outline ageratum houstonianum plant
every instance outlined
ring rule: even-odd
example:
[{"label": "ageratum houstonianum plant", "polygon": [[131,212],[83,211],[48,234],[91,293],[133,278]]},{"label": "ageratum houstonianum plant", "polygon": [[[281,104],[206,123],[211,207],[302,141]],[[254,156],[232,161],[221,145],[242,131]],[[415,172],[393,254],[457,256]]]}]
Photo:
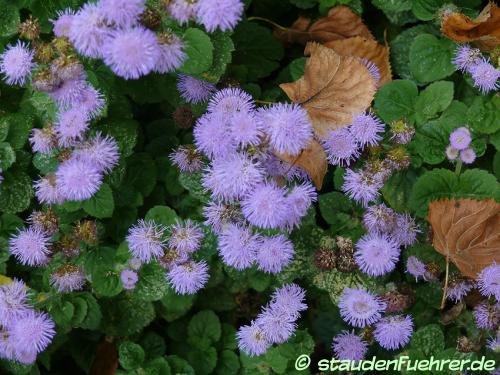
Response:
[{"label": "ageratum houstonianum plant", "polygon": [[[494,359],[500,349],[500,127],[498,26],[493,21],[500,11],[494,3],[484,9],[476,2],[395,7],[388,2],[346,0],[340,5],[325,0],[168,0],[30,1],[0,1],[0,291],[0,373],[19,374],[79,373],[104,374],[292,374],[299,355],[357,361],[372,358],[441,358]],[[303,373],[318,372],[315,362]],[[449,208],[436,218],[440,204]]]}]

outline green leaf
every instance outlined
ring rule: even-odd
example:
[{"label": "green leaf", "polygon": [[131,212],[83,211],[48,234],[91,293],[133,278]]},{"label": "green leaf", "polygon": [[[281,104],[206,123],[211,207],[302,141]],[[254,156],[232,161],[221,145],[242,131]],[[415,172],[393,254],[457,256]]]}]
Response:
[{"label": "green leaf", "polygon": [[220,375],[237,375],[240,368],[240,364],[238,356],[234,352],[230,350],[223,350],[219,355],[215,372],[215,374]]},{"label": "green leaf", "polygon": [[172,289],[170,287],[164,297],[160,300],[159,313],[166,321],[171,322],[185,315],[193,305],[196,295],[179,295]]},{"label": "green leaf", "polygon": [[95,271],[92,275],[92,285],[96,294],[100,296],[107,297],[112,297],[118,295],[123,289],[119,274],[116,271],[107,269],[104,267],[97,267]]},{"label": "green leaf", "polygon": [[444,81],[439,81],[431,84],[424,90],[419,95],[415,103],[416,118],[418,123],[422,123],[437,116],[437,114],[443,112],[451,103],[453,99],[454,87],[452,82]]},{"label": "green leaf", "polygon": [[425,217],[427,213],[429,202],[443,198],[459,198],[484,199],[494,196],[498,201],[500,198],[500,187],[498,182],[494,176],[483,170],[477,169],[466,170],[462,175],[458,176],[451,171],[446,169],[435,169],[422,175],[416,182],[413,187],[410,200],[410,205],[417,215],[421,217]]},{"label": "green leaf", "polygon": [[0,118],[0,141],[4,141],[6,138],[8,134],[9,130],[9,117],[7,116],[3,116],[1,117]]},{"label": "green leaf", "polygon": [[2,211],[6,213],[12,213],[14,214],[23,211],[29,207],[32,198],[34,194],[31,179],[28,175],[20,171],[13,171],[12,169],[2,174],[4,179],[0,185],[0,206]]},{"label": "green leaf", "polygon": [[410,348],[422,351],[427,357],[435,355],[444,349],[445,345],[444,340],[444,336],[443,332],[440,327],[436,324],[431,324],[417,330],[413,335],[410,341]]},{"label": "green leaf", "polygon": [[292,61],[289,66],[290,74],[292,80],[295,81],[302,77],[304,73],[305,63],[307,59],[305,57],[301,57]]},{"label": "green leaf", "polygon": [[232,58],[232,53],[234,50],[234,45],[229,33],[225,33],[218,30],[217,31],[209,35],[214,46],[213,59],[212,67],[205,72],[201,73],[201,78],[211,82],[217,83],[225,72],[227,65],[231,62]]},{"label": "green leaf", "polygon": [[155,206],[148,211],[145,217],[145,220],[153,220],[156,224],[160,224],[165,226],[169,226],[176,223],[178,217],[175,211],[169,207],[165,206]]},{"label": "green leaf", "polygon": [[413,16],[410,11],[412,6],[412,0],[372,0],[373,5],[382,10],[387,17],[392,23],[397,24],[404,24],[413,21]]},{"label": "green leaf", "polygon": [[102,315],[100,307],[95,298],[92,294],[88,293],[83,293],[78,295],[85,300],[87,304],[87,313],[85,319],[79,324],[77,326],[84,329],[93,330],[97,329],[101,323]]},{"label": "green leaf", "polygon": [[184,34],[184,41],[186,45],[185,54],[186,52],[188,58],[180,69],[181,72],[192,75],[201,73],[208,70],[212,66],[214,46],[208,35],[199,29],[195,28],[188,28]]},{"label": "green leaf", "polygon": [[16,114],[11,114],[6,117],[9,124],[9,132],[6,141],[10,143],[11,147],[15,150],[21,149],[26,142],[29,136],[31,130],[33,126],[34,118],[33,116],[21,113],[14,113]]},{"label": "green leaf", "polygon": [[248,70],[248,80],[254,81],[267,76],[279,67],[279,62],[282,58],[284,54],[283,46],[272,34],[268,28],[259,25],[254,22],[248,22],[244,21],[239,23],[234,33],[233,38],[235,45],[235,51],[233,55],[233,64],[240,64],[245,66]]},{"label": "green leaf", "polygon": [[389,123],[395,120],[406,118],[408,119],[412,117],[414,113],[414,106],[417,99],[418,92],[417,87],[414,82],[407,80],[395,80],[381,87],[378,91],[375,98],[375,107],[378,114],[384,122]]},{"label": "green leaf", "polygon": [[88,306],[87,301],[83,298],[76,296],[72,298],[71,299],[71,303],[73,304],[74,308],[74,314],[71,322],[72,326],[77,327],[84,321],[87,315],[88,311]]},{"label": "green leaf", "polygon": [[338,223],[337,215],[339,211],[347,213],[352,209],[352,204],[348,197],[343,194],[339,192],[334,191],[332,192],[319,195],[319,206],[321,214],[327,223],[332,224]]},{"label": "green leaf", "polygon": [[430,34],[423,34],[416,37],[411,46],[410,51],[410,69],[412,74],[418,81],[423,83],[430,82],[445,78],[449,76],[455,72],[455,67],[451,61],[454,55],[455,45],[453,42],[447,39],[439,39]]},{"label": "green leaf", "polygon": [[16,155],[9,143],[4,142],[0,142],[0,168],[1,170],[5,170],[9,168],[15,161],[16,159]]},{"label": "green leaf", "polygon": [[106,122],[97,126],[96,130],[111,136],[115,139],[118,144],[119,149],[120,153],[120,158],[123,159],[131,155],[135,146],[137,142],[138,130],[139,125],[136,120],[126,119],[121,119],[117,120],[113,120],[109,122]]},{"label": "green leaf", "polygon": [[116,298],[110,299],[103,299],[102,305],[103,317],[103,329],[106,334],[114,336],[128,336],[136,333],[140,331],[145,327],[150,324],[155,317],[155,311],[152,303],[135,298],[133,294],[125,294]]},{"label": "green leaf", "polygon": [[122,184],[127,187],[133,187],[145,197],[149,196],[155,187],[157,179],[157,168],[155,162],[149,154],[145,153],[136,153],[128,158],[126,175]]},{"label": "green leaf", "polygon": [[107,184],[103,183],[99,191],[91,198],[83,202],[82,206],[85,212],[97,218],[104,218],[111,217],[113,213],[114,207],[114,202],[113,195],[111,189]]},{"label": "green leaf", "polygon": [[6,38],[12,36],[18,32],[18,27],[20,23],[20,17],[18,9],[13,3],[6,0],[0,0],[0,10],[1,8],[0,17],[0,38]]},{"label": "green leaf", "polygon": [[121,343],[118,350],[119,356],[119,362],[122,367],[127,370],[133,370],[141,366],[144,361],[145,353],[141,346],[130,341],[126,341]]},{"label": "green leaf", "polygon": [[474,98],[467,112],[467,121],[472,131],[484,134],[492,134],[500,131],[500,115],[499,111],[500,105],[500,97],[493,97],[490,99],[479,96]]},{"label": "green leaf", "polygon": [[500,179],[500,151],[497,151],[493,159],[493,172],[499,181]]},{"label": "green leaf", "polygon": [[167,360],[172,370],[173,375],[174,374],[191,375],[195,375],[195,371],[187,361],[175,355],[169,355],[171,356],[167,356]]},{"label": "green leaf", "polygon": [[416,171],[410,169],[401,172],[397,172],[388,179],[381,191],[385,200],[389,203],[390,207],[400,212],[409,210],[409,202],[412,189],[418,177],[418,175]]},{"label": "green leaf", "polygon": [[220,339],[221,335],[221,327],[219,319],[213,311],[209,310],[203,310],[194,315],[190,321],[188,327],[188,335],[190,339],[195,340],[204,338],[208,338],[212,343],[216,343]]},{"label": "green leaf", "polygon": [[33,165],[44,175],[50,174],[55,172],[59,166],[59,162],[56,157],[56,153],[54,151],[48,154],[36,153],[33,158]]},{"label": "green leaf", "polygon": [[165,276],[165,271],[159,264],[153,263],[142,266],[140,271],[139,280],[134,291],[138,298],[147,301],[156,301],[161,299],[166,293],[168,289],[168,285]]},{"label": "green leaf", "polygon": [[214,347],[202,348],[204,349],[196,348],[192,348],[186,353],[186,357],[189,361],[193,367],[197,375],[207,375],[212,373],[216,366],[217,362],[217,352]]},{"label": "green leaf", "polygon": [[412,10],[414,15],[419,19],[425,21],[429,21],[435,19],[436,14],[439,9],[445,2],[444,0],[412,0]]},{"label": "green leaf", "polygon": [[144,370],[145,374],[150,375],[169,375],[171,374],[171,370],[169,364],[165,358],[161,357],[158,357],[150,361],[144,366]]}]

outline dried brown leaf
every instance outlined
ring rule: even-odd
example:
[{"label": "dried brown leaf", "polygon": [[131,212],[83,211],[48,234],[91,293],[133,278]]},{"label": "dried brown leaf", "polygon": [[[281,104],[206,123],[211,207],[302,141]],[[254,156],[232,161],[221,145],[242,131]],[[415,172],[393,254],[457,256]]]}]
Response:
[{"label": "dried brown leaf", "polygon": [[323,44],[327,47],[331,48],[340,55],[347,56],[352,56],[360,58],[364,58],[374,63],[378,67],[381,76],[379,86],[391,81],[392,79],[391,68],[389,56],[389,47],[386,45],[380,45],[377,41],[358,36],[340,40],[334,40]]},{"label": "dried brown leaf", "polygon": [[376,83],[366,67],[355,57],[341,56],[331,49],[314,42],[310,42],[306,46],[304,54],[310,56],[305,65],[304,74],[300,79],[294,82],[279,85],[292,101],[300,104],[308,111],[316,134],[321,138],[325,136],[328,131],[347,126],[351,123],[353,114],[358,114],[368,108],[374,96]]},{"label": "dried brown leaf", "polygon": [[118,367],[118,353],[115,344],[105,339],[97,346],[96,352],[90,371],[90,375],[114,375]]},{"label": "dried brown leaf", "polygon": [[437,251],[450,259],[465,276],[475,278],[477,273],[494,262],[500,263],[500,205],[493,199],[479,201],[470,199],[446,200],[433,201],[429,206],[429,213],[428,218],[433,230],[433,246]]},{"label": "dried brown leaf", "polygon": [[303,17],[299,17],[289,29],[285,30],[276,29],[275,34],[278,38],[287,43],[291,43],[295,42],[305,44],[309,41],[325,42],[358,36],[374,39],[370,31],[359,16],[352,12],[350,8],[346,6],[336,6],[330,10],[327,17],[320,18],[309,27],[310,19]]},{"label": "dried brown leaf", "polygon": [[308,173],[318,190],[321,189],[324,177],[326,174],[328,166],[326,154],[320,143],[315,140],[313,140],[307,149],[305,149],[297,156],[291,156],[287,154],[282,154],[275,152],[276,155],[283,160],[294,165],[302,168]]},{"label": "dried brown leaf", "polygon": [[482,11],[477,18],[473,20],[461,13],[451,13],[445,17],[441,26],[441,32],[451,40],[462,43],[468,42],[472,42],[485,51],[490,51],[500,44],[500,9],[495,3],[489,3]]}]

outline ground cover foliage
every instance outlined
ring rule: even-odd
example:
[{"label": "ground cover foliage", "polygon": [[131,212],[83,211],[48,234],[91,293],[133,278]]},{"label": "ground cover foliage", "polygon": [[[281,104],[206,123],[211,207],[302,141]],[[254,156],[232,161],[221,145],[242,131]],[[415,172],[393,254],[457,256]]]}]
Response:
[{"label": "ground cover foliage", "polygon": [[[365,0],[99,0],[0,0],[0,372],[11,374],[281,374],[318,373],[315,362],[323,358],[354,359],[377,358],[458,359],[498,358],[500,343],[500,103],[498,92],[500,53],[500,8],[479,0]],[[298,372],[294,363],[301,354],[312,356],[311,368]]]}]

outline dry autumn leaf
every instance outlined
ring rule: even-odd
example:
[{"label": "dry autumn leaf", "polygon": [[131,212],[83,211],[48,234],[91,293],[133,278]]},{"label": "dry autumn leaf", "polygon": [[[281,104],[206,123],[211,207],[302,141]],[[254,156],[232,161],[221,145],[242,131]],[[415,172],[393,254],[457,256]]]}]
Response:
[{"label": "dry autumn leaf", "polygon": [[490,51],[500,44],[500,9],[495,3],[489,3],[482,11],[477,18],[473,20],[461,13],[451,13],[445,17],[441,26],[441,32],[451,40],[462,43],[469,42],[473,42],[481,49],[485,51]]},{"label": "dry autumn leaf", "polygon": [[478,272],[494,262],[500,263],[500,205],[493,199],[479,201],[470,199],[446,200],[433,201],[429,206],[428,220],[432,226],[433,234],[433,246],[437,251],[450,259],[465,276],[475,278]]},{"label": "dry autumn leaf", "polygon": [[92,375],[111,375],[115,374],[118,367],[118,353],[115,344],[105,339],[98,345],[95,355],[91,368],[90,373]]},{"label": "dry autumn leaf", "polygon": [[380,79],[379,86],[391,81],[392,77],[389,55],[389,47],[386,45],[380,45],[377,41],[358,36],[340,40],[334,40],[323,44],[327,47],[331,48],[340,55],[347,56],[352,56],[360,58],[364,58],[375,64],[379,69],[381,78]]},{"label": "dry autumn leaf", "polygon": [[324,176],[326,175],[328,166],[326,153],[320,143],[314,140],[313,140],[308,148],[303,150],[298,156],[292,156],[285,154],[276,153],[277,156],[283,160],[306,170],[313,181],[318,190],[320,190],[322,185]]},{"label": "dry autumn leaf", "polygon": [[352,12],[350,8],[346,6],[336,6],[330,10],[327,16],[319,19],[309,27],[311,20],[302,16],[297,19],[291,27],[285,30],[275,29],[275,35],[284,42],[292,43],[296,42],[305,44],[309,41],[325,42],[358,36],[374,39],[370,31],[359,16]]},{"label": "dry autumn leaf", "polygon": [[279,85],[292,101],[300,104],[307,110],[312,122],[316,135],[322,138],[331,130],[347,126],[351,123],[353,114],[359,114],[368,108],[374,96],[376,84],[368,70],[357,58],[342,56],[331,49],[314,42],[310,42],[306,46],[304,54],[310,56],[305,65],[303,77],[294,82]]}]

